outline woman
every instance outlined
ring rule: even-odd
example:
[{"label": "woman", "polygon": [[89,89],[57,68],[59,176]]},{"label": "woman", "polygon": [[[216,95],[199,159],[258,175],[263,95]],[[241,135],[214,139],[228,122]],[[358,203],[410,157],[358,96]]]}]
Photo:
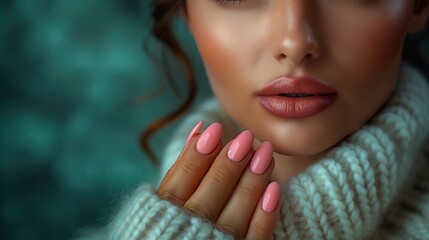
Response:
[{"label": "woman", "polygon": [[[201,109],[187,117],[167,148],[162,164],[163,174],[171,167],[157,189],[144,185],[135,192],[109,227],[109,236],[114,239],[166,239],[173,238],[196,239],[216,238],[279,239],[331,239],[394,238],[429,239],[429,179],[422,174],[428,171],[427,143],[429,127],[429,87],[420,74],[402,62],[402,53],[405,37],[424,28],[429,14],[428,0],[329,0],[307,1],[283,0],[192,0],[183,1],[158,0],[155,7],[155,34],[168,45],[187,68],[191,81],[193,76],[186,58],[171,36],[168,27],[174,14],[179,13],[184,17],[195,39],[216,98],[202,105]],[[198,120],[213,123],[200,134],[203,123]],[[197,123],[189,135],[185,133]]]}]

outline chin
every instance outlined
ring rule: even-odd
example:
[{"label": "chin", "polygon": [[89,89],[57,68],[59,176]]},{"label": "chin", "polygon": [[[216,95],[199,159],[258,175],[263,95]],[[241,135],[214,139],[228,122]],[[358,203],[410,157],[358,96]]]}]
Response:
[{"label": "chin", "polygon": [[274,150],[277,154],[285,155],[288,156],[305,157],[309,157],[317,155],[319,155],[329,149],[309,149],[308,147],[300,146],[295,146],[291,147],[290,145],[288,146],[273,144]]},{"label": "chin", "polygon": [[271,137],[266,139],[271,139],[275,152],[282,155],[290,156],[305,157],[318,156],[326,152],[337,145],[341,140],[330,139],[330,141],[322,140],[327,138],[317,138],[313,136],[303,137],[302,135],[299,137],[285,139],[281,137],[275,138]]}]

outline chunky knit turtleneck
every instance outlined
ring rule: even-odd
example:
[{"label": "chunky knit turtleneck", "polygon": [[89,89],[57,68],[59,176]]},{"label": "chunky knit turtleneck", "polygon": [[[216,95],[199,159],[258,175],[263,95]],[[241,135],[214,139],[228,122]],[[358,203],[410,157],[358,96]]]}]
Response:
[{"label": "chunky knit turtleneck", "polygon": [[[427,82],[415,71],[408,67],[403,67],[396,90],[386,105],[371,121],[331,150],[320,160],[282,186],[281,211],[274,236],[277,239],[429,239],[429,183],[428,148],[427,144],[429,129],[429,88]],[[114,239],[165,239],[178,238],[183,239],[232,238],[218,230],[210,223],[188,213],[172,203],[158,198],[153,187],[146,184],[136,190],[134,194],[127,202],[109,227],[109,236]],[[162,176],[173,163],[181,150],[187,134],[193,124],[202,119],[209,123],[216,120],[222,123],[229,139],[236,135],[238,129],[223,113],[214,99],[201,106],[201,110],[185,119],[166,151],[162,169]]]}]

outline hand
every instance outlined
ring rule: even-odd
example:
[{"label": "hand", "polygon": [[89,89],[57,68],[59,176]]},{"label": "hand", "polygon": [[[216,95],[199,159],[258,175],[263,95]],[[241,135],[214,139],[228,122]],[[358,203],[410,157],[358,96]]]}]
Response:
[{"label": "hand", "polygon": [[253,134],[249,131],[244,131],[221,149],[221,134],[222,128],[219,123],[212,124],[199,136],[199,132],[202,126],[202,121],[196,125],[188,138],[187,144],[176,162],[165,176],[158,190],[158,195],[162,198],[167,199],[181,206],[186,210],[214,223],[217,228],[238,238],[257,239],[271,239],[276,223],[279,210],[279,185],[275,182],[268,184],[274,166],[272,145],[268,142],[262,143],[255,152],[252,148]]}]

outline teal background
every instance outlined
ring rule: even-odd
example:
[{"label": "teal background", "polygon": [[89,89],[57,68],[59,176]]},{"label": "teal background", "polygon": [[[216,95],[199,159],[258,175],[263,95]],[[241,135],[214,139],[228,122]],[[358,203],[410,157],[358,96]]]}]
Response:
[{"label": "teal background", "polygon": [[[180,84],[184,76],[179,66],[172,60],[166,62],[175,72],[175,92],[167,83],[163,64],[156,66],[144,51],[142,46],[149,29],[150,1],[120,0],[55,0],[12,0],[0,2],[0,77],[1,81],[0,92],[1,103],[0,114],[0,239],[67,239],[77,236],[85,229],[106,225],[124,194],[129,193],[139,182],[155,182],[158,170],[147,158],[138,143],[139,135],[148,124],[174,109],[186,94],[186,87]],[[155,135],[151,142],[156,152],[160,152],[177,122]],[[197,53],[183,23],[179,22],[175,28],[189,54]],[[200,88],[199,99],[211,95],[201,70],[199,77],[203,84]],[[149,39],[148,43],[155,56],[161,56],[160,45]],[[148,99],[143,97],[151,95],[161,88],[163,92]]]},{"label": "teal background", "polygon": [[[122,0],[55,0],[10,0],[0,2],[0,96],[1,100],[0,117],[0,239],[67,239],[78,236],[88,229],[106,225],[124,195],[132,190],[139,182],[155,182],[158,170],[147,158],[138,145],[138,137],[147,124],[163,116],[176,107],[186,94],[186,87],[181,84],[184,79],[182,69],[172,60],[156,65],[143,50],[142,44],[150,26],[149,15],[150,1]],[[196,48],[183,23],[179,21],[176,26],[176,31],[183,45],[189,54],[197,56]],[[198,101],[211,95],[199,58],[195,57],[194,63],[200,80]],[[156,152],[160,152],[178,121],[158,133],[151,142]],[[167,84],[167,74],[162,70],[167,64],[173,71],[175,90]],[[163,55],[159,44],[149,39],[148,44],[157,57]],[[428,63],[429,48],[427,41],[419,48]],[[164,90],[148,100],[145,96],[151,95],[158,89]]]}]

